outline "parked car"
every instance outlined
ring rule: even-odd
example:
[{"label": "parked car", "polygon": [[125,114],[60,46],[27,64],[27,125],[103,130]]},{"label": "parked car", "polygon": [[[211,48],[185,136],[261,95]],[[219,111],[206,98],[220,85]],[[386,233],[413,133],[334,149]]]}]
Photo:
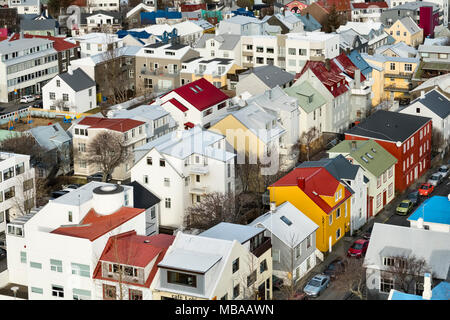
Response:
[{"label": "parked car", "polygon": [[372,229],[373,229],[373,225],[371,226],[367,229],[363,235],[363,238],[367,240],[370,240]]},{"label": "parked car", "polygon": [[26,103],[35,101],[35,97],[31,95],[28,95],[21,97],[20,102],[22,103]]},{"label": "parked car", "polygon": [[6,250],[6,241],[5,239],[1,239],[0,242],[0,248]]},{"label": "parked car", "polygon": [[423,183],[418,190],[419,194],[422,196],[429,196],[434,190],[434,186],[428,183]]},{"label": "parked car", "polygon": [[360,258],[366,253],[368,247],[369,241],[370,240],[362,239],[357,239],[348,250],[347,252],[347,256],[351,257],[355,257]]},{"label": "parked car", "polygon": [[1,248],[0,249],[0,260],[4,259],[5,258],[6,258],[7,253],[5,252],[7,251]]},{"label": "parked car", "polygon": [[346,261],[339,258],[331,262],[327,267],[324,272],[324,274],[330,276],[331,279],[335,279],[336,277],[337,276],[342,273],[345,272],[346,266]]},{"label": "parked car", "polygon": [[272,275],[272,285],[274,290],[280,290],[283,285],[284,282],[283,279],[280,278],[274,275]]},{"label": "parked car", "polygon": [[436,187],[439,183],[440,184],[443,180],[442,176],[438,173],[433,173],[430,177],[427,182],[428,183]]},{"label": "parked car", "polygon": [[41,102],[43,101],[36,103],[31,106],[34,108],[41,108],[42,110],[43,106],[43,102]]},{"label": "parked car", "polygon": [[55,199],[64,195],[66,195],[64,194],[71,192],[68,190],[60,190],[58,191],[54,191],[51,193],[51,197],[54,199]]},{"label": "parked car", "polygon": [[303,290],[303,291],[307,296],[316,297],[320,296],[321,293],[328,287],[330,282],[330,277],[327,275],[323,274],[319,274],[315,276],[306,284],[306,285]]},{"label": "parked car", "polygon": [[68,185],[67,185],[63,188],[66,189],[77,189],[82,185],[78,184],[70,184]]},{"label": "parked car", "polygon": [[449,174],[450,169],[449,166],[443,165],[438,169],[439,170],[435,173],[439,173],[442,177],[442,178],[446,178]]},{"label": "parked car", "polygon": [[414,191],[414,192],[409,193],[407,197],[407,200],[410,200],[413,204],[415,206],[420,202],[420,198],[419,193],[418,191]]},{"label": "parked car", "polygon": [[35,99],[41,99],[41,95],[40,94],[36,94],[34,95]]},{"label": "parked car", "polygon": [[396,209],[396,214],[401,215],[407,215],[412,209],[414,205],[413,205],[412,201],[408,200],[402,200],[404,201],[400,202]]},{"label": "parked car", "polygon": [[[96,173],[87,177],[87,181],[89,182],[94,181],[102,182],[103,174],[104,173],[99,172],[97,173]],[[111,176],[112,175],[108,174],[107,179],[107,181],[109,181],[111,180]]]}]

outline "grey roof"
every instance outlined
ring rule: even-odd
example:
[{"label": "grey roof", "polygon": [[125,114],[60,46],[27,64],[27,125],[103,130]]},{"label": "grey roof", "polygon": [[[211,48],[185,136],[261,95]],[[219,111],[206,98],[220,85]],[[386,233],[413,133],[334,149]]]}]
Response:
[{"label": "grey roof", "polygon": [[241,38],[241,35],[227,34],[216,35],[212,34],[203,34],[199,39],[195,45],[194,48],[204,48],[205,46],[206,41],[209,40],[213,39],[221,43],[219,50],[233,50],[239,42]]},{"label": "grey roof", "polygon": [[418,47],[418,51],[420,52],[439,53],[443,53],[450,54],[450,46],[436,45],[421,45]]},{"label": "grey roof", "polygon": [[38,6],[40,2],[39,0],[23,0],[19,3],[13,4],[11,4],[11,7],[26,6]]},{"label": "grey roof", "polygon": [[213,227],[199,234],[199,236],[218,239],[226,240],[231,241],[236,240],[242,244],[246,242],[265,230],[254,226],[236,224],[224,222],[221,222]]},{"label": "grey roof", "polygon": [[[311,234],[317,230],[319,226],[310,219],[303,213],[290,203],[287,201],[278,206],[274,212],[268,212],[252,221],[249,225],[254,226],[261,226],[265,228],[289,247],[294,248]],[[283,216],[290,220],[293,223],[290,225],[286,224],[281,218]]]},{"label": "grey roof", "polygon": [[72,139],[61,126],[57,121],[55,124],[46,126],[38,126],[33,128],[28,131],[35,138],[39,145],[43,147],[46,151],[58,148],[63,144],[70,141]]},{"label": "grey roof", "polygon": [[220,21],[222,22],[233,23],[241,25],[244,25],[250,23],[254,23],[259,24],[263,23],[262,21],[254,17],[250,17],[241,15],[237,15],[227,19]]},{"label": "grey roof", "polygon": [[[25,39],[20,39],[12,41],[9,41],[5,40],[0,42],[0,54],[6,54],[18,51],[21,51],[25,49],[38,46],[43,45],[50,43],[53,43],[53,41],[47,39],[41,38],[23,38]],[[27,55],[26,60],[30,59],[30,55]],[[15,62],[16,60],[10,60]]]},{"label": "grey roof", "polygon": [[253,74],[266,84],[269,88],[273,88],[278,85],[282,86],[294,80],[295,75],[291,73],[287,72],[280,68],[276,66],[270,65],[265,65],[267,66],[262,66],[250,69],[240,74],[240,81],[245,81],[244,76],[251,74]]},{"label": "grey roof", "polygon": [[[188,250],[176,248],[172,250],[167,252],[162,261],[158,265],[159,267],[181,269],[187,271],[205,273],[212,267],[220,260],[222,259],[222,256],[220,255],[209,253],[204,253]],[[189,261],[189,263],[185,262]]]},{"label": "grey roof", "polygon": [[433,112],[439,116],[440,118],[445,119],[450,115],[450,100],[440,93],[434,89],[425,94],[425,98],[418,98],[411,103],[419,102],[428,108]]},{"label": "grey roof", "polygon": [[396,6],[388,9],[385,9],[385,11],[397,10],[401,9],[414,10],[419,10],[420,7],[428,6],[432,6],[433,7],[433,11],[438,10],[439,10],[439,6],[437,4],[429,2],[422,1],[420,1],[415,2],[408,2],[401,5]]},{"label": "grey roof", "polygon": [[430,118],[382,110],[379,110],[360,123],[349,130],[345,133],[359,136],[370,137],[376,139],[386,140],[394,142],[398,141],[402,142],[409,138],[409,137],[431,119]]},{"label": "grey roof", "polygon": [[59,77],[67,84],[76,92],[84,90],[95,86],[96,85],[94,80],[84,72],[81,68],[78,68],[74,70],[72,75],[67,72],[59,74]]},{"label": "grey roof", "polygon": [[443,92],[450,92],[450,74],[446,74],[438,76],[429,79],[424,82],[420,85],[412,90],[410,91],[413,92],[419,92],[428,88],[432,87],[436,87],[440,88]]},{"label": "grey roof", "polygon": [[[75,189],[66,194],[51,201],[57,203],[69,205],[77,205],[82,204],[92,199],[93,190],[98,187],[103,186],[110,186],[114,184],[109,183],[99,182],[93,181],[83,185],[77,189]],[[131,186],[122,185],[127,191]]]},{"label": "grey roof", "polygon": [[400,24],[401,22],[410,33],[411,31],[411,34],[415,34],[421,31],[422,29],[416,24],[412,18],[408,16],[401,19],[400,20]]},{"label": "grey roof", "polygon": [[332,175],[338,180],[347,179],[354,180],[358,171],[360,167],[359,165],[355,165],[351,163],[343,156],[340,154],[334,158],[329,158],[331,159],[324,158],[320,160],[316,161],[306,161],[300,164],[297,168],[316,167],[323,167]]},{"label": "grey roof", "polygon": [[387,50],[391,50],[398,55],[405,58],[410,57],[410,55],[415,56],[416,56],[417,52],[417,51],[414,47],[409,46],[403,42],[399,42],[394,44],[381,46],[375,49],[375,53],[377,54],[381,54]]},{"label": "grey roof", "polygon": [[136,181],[134,181],[129,183],[126,185],[133,187],[133,207],[136,208],[147,209],[152,207],[161,201],[161,199],[159,198],[149,190],[143,186],[143,185]]},{"label": "grey roof", "polygon": [[51,30],[57,28],[59,25],[58,21],[54,19],[34,20],[33,20],[24,19],[20,21],[20,27],[21,31],[45,30]]},{"label": "grey roof", "polygon": [[126,118],[139,120],[143,121],[150,120],[155,120],[170,114],[165,109],[160,106],[156,105],[142,105],[132,109],[112,110],[108,112],[108,118]]},{"label": "grey roof", "polygon": [[343,49],[347,49],[348,48],[353,49],[354,42],[358,37],[362,45],[368,42],[368,40],[361,36],[355,31],[352,29],[348,29],[339,33],[340,41],[340,45]]},{"label": "grey roof", "polygon": [[423,258],[431,268],[437,279],[447,279],[450,271],[450,233],[446,232],[441,232],[393,225],[389,224],[375,223],[373,228],[369,245],[364,261],[364,266],[370,268],[385,270],[383,263],[383,255],[397,255],[406,254],[410,252],[418,258]]}]

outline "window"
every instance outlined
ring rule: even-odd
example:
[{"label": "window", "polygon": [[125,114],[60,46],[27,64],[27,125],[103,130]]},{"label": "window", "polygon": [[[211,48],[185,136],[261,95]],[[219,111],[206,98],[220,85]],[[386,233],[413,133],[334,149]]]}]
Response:
[{"label": "window", "polygon": [[238,283],[233,289],[233,299],[237,298],[239,296],[240,292],[240,286]]},{"label": "window", "polygon": [[52,285],[52,296],[62,298],[64,297],[64,288],[61,286],[56,285]]},{"label": "window", "polygon": [[3,171],[3,181],[5,181],[13,177],[14,177],[14,167],[11,167]]},{"label": "window", "polygon": [[254,283],[255,283],[257,277],[257,273],[255,269],[248,277],[247,275],[247,287],[249,287]]},{"label": "window", "polygon": [[388,257],[384,257],[383,261],[383,265],[386,266],[394,266],[395,264],[395,260],[392,258]]},{"label": "window", "polygon": [[412,70],[412,64],[405,64],[405,71],[407,71],[411,72]]},{"label": "window", "polygon": [[43,290],[42,288],[32,287],[31,288],[31,292],[39,294],[43,294]]},{"label": "window", "polygon": [[395,70],[395,63],[390,63],[390,70]]},{"label": "window", "polygon": [[333,221],[333,217],[331,213],[329,216],[329,225],[331,225]]},{"label": "window", "polygon": [[377,187],[378,189],[381,185],[381,176],[377,178]]},{"label": "window", "polygon": [[288,54],[291,55],[296,55],[296,49],[294,48],[288,48]]},{"label": "window", "polygon": [[131,289],[129,291],[129,300],[143,300],[143,295],[141,290],[137,290]]},{"label": "window", "polygon": [[164,178],[164,185],[166,186],[170,186],[170,179],[168,178]]},{"label": "window", "polygon": [[164,159],[160,159],[160,165],[161,167],[165,167],[165,160]]},{"label": "window", "polygon": [[63,94],[62,97],[63,97],[63,101],[68,101],[69,99],[68,98],[68,94]]},{"label": "window", "polygon": [[300,244],[296,246],[295,249],[295,258],[298,259],[301,255],[301,244]]},{"label": "window", "polygon": [[311,247],[312,237],[310,234],[307,238],[307,244],[306,245],[307,249]]},{"label": "window", "polygon": [[171,198],[165,198],[165,207],[167,208],[171,208]]},{"label": "window", "polygon": [[424,286],[423,283],[419,282],[416,282],[415,285],[415,294],[418,295],[422,296],[424,290]]},{"label": "window", "polygon": [[103,284],[103,299],[106,300],[116,300],[116,288],[115,286]]},{"label": "window", "polygon": [[336,213],[336,219],[338,219],[340,217],[341,213],[340,212],[340,208],[337,208]]},{"label": "window", "polygon": [[387,171],[383,173],[383,183],[386,183],[387,177]]},{"label": "window", "polygon": [[60,80],[56,80],[56,86],[59,87],[60,87]]},{"label": "window", "polygon": [[31,268],[42,269],[42,265],[41,263],[31,262],[30,260],[30,266]]},{"label": "window", "polygon": [[239,270],[239,258],[238,258],[234,260],[232,264],[232,273],[234,273]]},{"label": "window", "polygon": [[27,261],[27,256],[26,252],[21,251],[20,254],[21,259],[21,263],[26,263]]},{"label": "window", "polygon": [[443,53],[439,53],[439,59],[447,59],[448,58],[448,54]]},{"label": "window", "polygon": [[15,166],[16,176],[21,174],[24,173],[24,163],[19,163],[21,164],[18,164]]},{"label": "window", "polygon": [[[4,211],[0,211],[0,223],[3,223],[5,219],[4,215]],[[1,196],[1,192],[0,194]]]},{"label": "window", "polygon": [[73,292],[73,299],[76,300],[90,300],[91,298],[91,293],[89,290],[85,290],[73,288],[72,290]]},{"label": "window", "polygon": [[393,175],[393,167],[391,167],[388,171],[388,176],[390,179]]},{"label": "window", "polygon": [[227,165],[227,176],[228,178],[231,177],[231,165],[229,162]]},{"label": "window", "polygon": [[388,190],[388,195],[390,198],[393,194],[393,183],[391,183],[390,185],[389,183]]},{"label": "window", "polygon": [[280,251],[278,250],[272,250],[272,258],[274,262],[280,262]]},{"label": "window", "polygon": [[147,163],[148,165],[152,165],[152,157],[147,157]]},{"label": "window", "polygon": [[377,207],[380,207],[381,205],[381,194],[378,194],[377,197]]},{"label": "window", "polygon": [[11,187],[10,187],[4,190],[4,197],[5,201],[9,199],[14,197],[15,195],[15,187],[13,186]]},{"label": "window", "polygon": [[265,258],[260,264],[260,273],[262,273],[267,270],[268,270],[267,262]]},{"label": "window", "polygon": [[414,145],[414,137],[412,137],[411,140],[411,147],[415,146]]},{"label": "window", "polygon": [[61,274],[62,270],[62,261],[58,260],[50,259],[50,266],[52,271],[60,272]]},{"label": "window", "polygon": [[80,160],[79,163],[80,168],[87,168],[87,161],[85,160]]},{"label": "window", "polygon": [[382,292],[389,293],[391,289],[395,288],[394,287],[394,283],[393,279],[392,279],[381,277],[380,280],[380,291]]},{"label": "window", "polygon": [[339,228],[338,230],[337,228],[336,235],[336,240],[338,240],[341,236],[341,228]]},{"label": "window", "polygon": [[86,152],[86,144],[84,143],[79,143],[78,146],[78,151],[81,152]]},{"label": "window", "polygon": [[71,263],[72,270],[72,274],[75,274],[84,277],[90,277],[90,267],[87,265],[79,264],[75,263]]},{"label": "window", "polygon": [[167,282],[169,283],[183,285],[193,287],[197,287],[197,278],[195,275],[177,272],[171,271],[167,271]]}]

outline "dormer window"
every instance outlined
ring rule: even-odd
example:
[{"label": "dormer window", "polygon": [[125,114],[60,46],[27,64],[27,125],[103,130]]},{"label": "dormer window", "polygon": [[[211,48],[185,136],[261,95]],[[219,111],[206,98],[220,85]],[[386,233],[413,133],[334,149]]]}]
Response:
[{"label": "dormer window", "polygon": [[171,271],[167,271],[167,282],[170,283],[174,284],[187,286],[192,287],[197,287],[197,277],[198,276],[189,274]]}]

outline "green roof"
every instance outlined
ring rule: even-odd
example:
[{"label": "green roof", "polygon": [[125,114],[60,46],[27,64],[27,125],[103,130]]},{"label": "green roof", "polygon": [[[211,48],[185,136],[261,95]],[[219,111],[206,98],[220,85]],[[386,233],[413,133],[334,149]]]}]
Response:
[{"label": "green roof", "polygon": [[[373,140],[345,140],[326,152],[331,153],[346,153],[361,165],[366,170],[373,174],[376,178],[380,176],[393,165],[397,163],[397,159],[377,143]],[[352,141],[356,142],[356,149],[352,151]]]},{"label": "green roof", "polygon": [[306,81],[305,81],[300,84],[295,85],[284,90],[288,95],[297,99],[300,107],[307,113],[309,113],[320,107],[326,103],[326,101],[324,97]]}]

